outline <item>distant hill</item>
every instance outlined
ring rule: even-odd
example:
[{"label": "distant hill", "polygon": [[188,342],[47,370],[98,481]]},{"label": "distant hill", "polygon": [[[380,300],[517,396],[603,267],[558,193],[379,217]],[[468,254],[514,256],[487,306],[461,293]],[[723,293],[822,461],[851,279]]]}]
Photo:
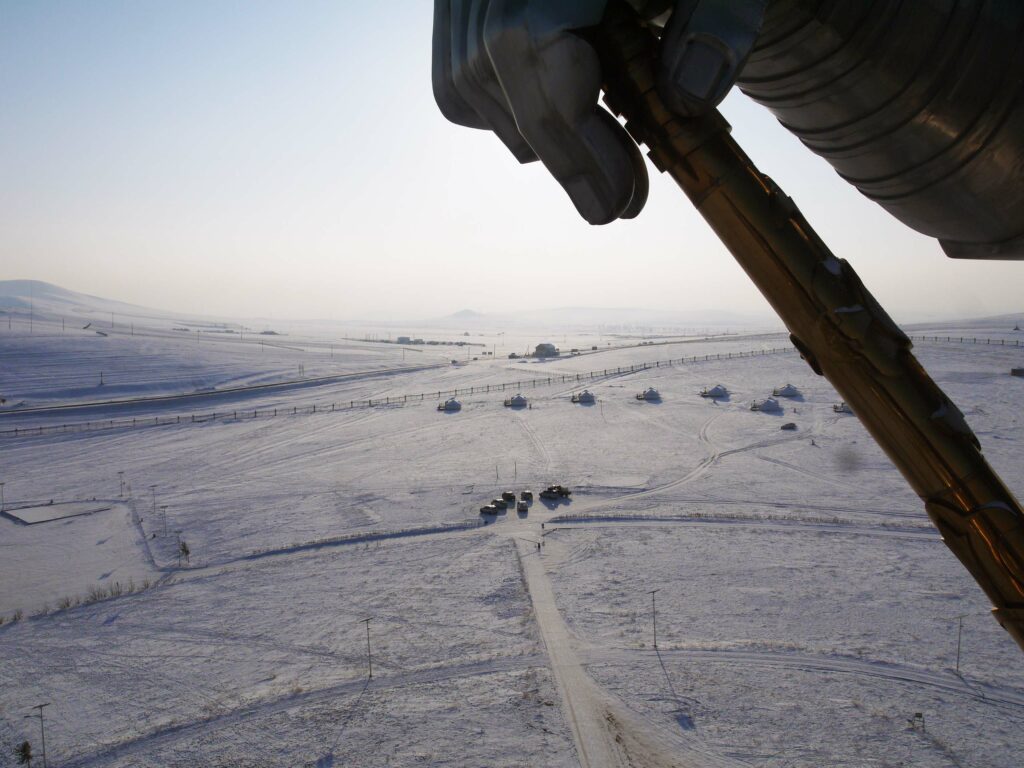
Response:
[{"label": "distant hill", "polygon": [[722,311],[653,310],[636,308],[556,307],[548,309],[528,310],[512,313],[485,314],[466,309],[440,318],[424,321],[428,326],[462,328],[496,327],[593,328],[605,327],[609,329],[674,328],[774,327],[780,325],[780,321],[768,314],[750,314]]},{"label": "distant hill", "polygon": [[47,282],[35,280],[0,280],[0,311],[28,312],[30,308],[39,315],[63,316],[72,315],[85,316],[96,315],[101,317],[110,313],[139,318],[169,318],[171,313],[73,291]]}]

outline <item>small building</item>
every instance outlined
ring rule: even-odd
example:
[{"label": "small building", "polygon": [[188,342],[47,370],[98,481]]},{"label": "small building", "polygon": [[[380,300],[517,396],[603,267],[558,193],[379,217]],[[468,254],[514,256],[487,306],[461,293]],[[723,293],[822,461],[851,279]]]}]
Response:
[{"label": "small building", "polygon": [[541,343],[535,346],[534,356],[539,358],[556,357],[560,355],[560,351],[551,343]]},{"label": "small building", "polygon": [[705,388],[699,393],[701,397],[710,398],[723,398],[728,396],[728,391],[724,386],[717,384],[710,388]]},{"label": "small building", "polygon": [[845,401],[839,403],[833,404],[833,412],[839,413],[852,414],[853,412],[849,405]]},{"label": "small building", "polygon": [[527,407],[528,401],[526,397],[519,393],[509,398],[504,401],[504,407],[519,408]]},{"label": "small building", "polygon": [[438,411],[453,412],[461,411],[461,404],[456,398],[449,398],[444,403],[438,404],[437,409]]},{"label": "small building", "polygon": [[513,352],[508,354],[508,359],[518,359],[519,357],[518,353]]},{"label": "small building", "polygon": [[585,389],[579,393],[575,393],[571,396],[571,400],[573,403],[586,404],[593,404],[596,400],[595,396],[588,390]]},{"label": "small building", "polygon": [[754,411],[771,412],[777,412],[781,410],[781,406],[779,405],[778,401],[771,397],[760,400],[756,400],[751,403],[750,410]]},{"label": "small building", "polygon": [[660,401],[661,397],[657,389],[650,387],[636,394],[636,399],[644,401],[653,402]]},{"label": "small building", "polygon": [[396,344],[411,344],[411,337],[407,336],[398,336],[396,340]]},{"label": "small building", "polygon": [[786,383],[784,386],[773,389],[772,393],[773,397],[783,397],[792,398],[800,395],[799,389],[790,383]]},{"label": "small building", "polygon": [[1020,377],[1024,377],[1024,368],[1013,368],[1010,375]]}]

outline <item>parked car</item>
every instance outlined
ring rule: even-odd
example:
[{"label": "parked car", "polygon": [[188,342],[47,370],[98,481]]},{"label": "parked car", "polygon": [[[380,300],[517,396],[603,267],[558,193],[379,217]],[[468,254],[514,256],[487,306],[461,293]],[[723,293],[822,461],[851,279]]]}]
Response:
[{"label": "parked car", "polygon": [[558,485],[552,485],[547,488],[548,491],[553,492],[556,496],[564,498],[571,496],[572,491],[564,486]]},{"label": "parked car", "polygon": [[491,500],[490,504],[501,510],[506,510],[508,506],[507,502],[502,499],[496,498]]},{"label": "parked car", "polygon": [[529,507],[526,501],[519,501],[517,505],[517,512],[522,513],[528,513]]},{"label": "parked car", "polygon": [[532,491],[525,490],[520,493],[520,499],[524,501],[533,501],[533,495]]},{"label": "parked car", "polygon": [[498,510],[496,506],[490,504],[480,507],[480,514],[497,514]]},{"label": "parked car", "polygon": [[559,500],[561,497],[554,491],[550,489],[546,489],[541,491],[539,495],[541,499],[550,500]]},{"label": "parked car", "polygon": [[506,491],[501,493],[501,498],[508,502],[515,502],[516,496],[514,492]]},{"label": "parked car", "polygon": [[789,422],[784,424],[779,428],[782,430],[792,431],[797,429],[797,425],[793,422]]}]

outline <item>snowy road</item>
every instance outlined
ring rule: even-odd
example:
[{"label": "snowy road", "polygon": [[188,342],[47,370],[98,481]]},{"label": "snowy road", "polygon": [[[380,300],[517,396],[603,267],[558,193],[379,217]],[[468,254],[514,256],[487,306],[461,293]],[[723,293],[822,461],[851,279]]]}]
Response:
[{"label": "snowy road", "polygon": [[[639,721],[597,685],[587,673],[575,650],[576,643],[556,605],[552,586],[544,565],[549,547],[537,522],[509,516],[508,524],[493,526],[494,533],[512,538],[518,552],[534,613],[562,701],[564,715],[571,728],[582,768],[620,767],[625,768],[723,768],[739,764],[705,749],[696,739],[654,731]],[[543,542],[542,548],[537,548],[537,542]],[[559,548],[553,541],[552,548]]]}]

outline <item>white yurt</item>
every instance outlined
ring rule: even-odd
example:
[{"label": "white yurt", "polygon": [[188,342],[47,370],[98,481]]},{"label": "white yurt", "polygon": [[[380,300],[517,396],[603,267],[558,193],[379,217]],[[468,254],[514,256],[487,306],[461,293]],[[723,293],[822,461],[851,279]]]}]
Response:
[{"label": "white yurt", "polygon": [[520,393],[517,394],[506,400],[504,404],[508,407],[519,408],[526,407],[528,403],[527,398]]},{"label": "white yurt", "polygon": [[787,383],[781,387],[775,388],[772,393],[774,397],[785,397],[789,398],[796,397],[800,395],[799,389],[790,383]]},{"label": "white yurt", "polygon": [[456,398],[450,398],[443,403],[438,405],[437,409],[440,411],[451,412],[455,412],[461,410],[461,404]]},{"label": "white yurt", "polygon": [[585,389],[577,394],[573,395],[572,400],[574,402],[584,404],[593,404],[596,400],[595,396],[588,390]]},{"label": "white yurt", "polygon": [[778,401],[771,397],[760,400],[756,400],[751,404],[750,409],[753,411],[776,412],[781,410],[781,406],[779,405]]},{"label": "white yurt", "polygon": [[701,397],[714,398],[722,398],[728,396],[728,391],[722,384],[717,384],[712,387],[703,389],[700,393]]},{"label": "white yurt", "polygon": [[639,400],[652,401],[659,401],[661,398],[660,394],[657,389],[650,387],[637,394],[636,398]]}]

